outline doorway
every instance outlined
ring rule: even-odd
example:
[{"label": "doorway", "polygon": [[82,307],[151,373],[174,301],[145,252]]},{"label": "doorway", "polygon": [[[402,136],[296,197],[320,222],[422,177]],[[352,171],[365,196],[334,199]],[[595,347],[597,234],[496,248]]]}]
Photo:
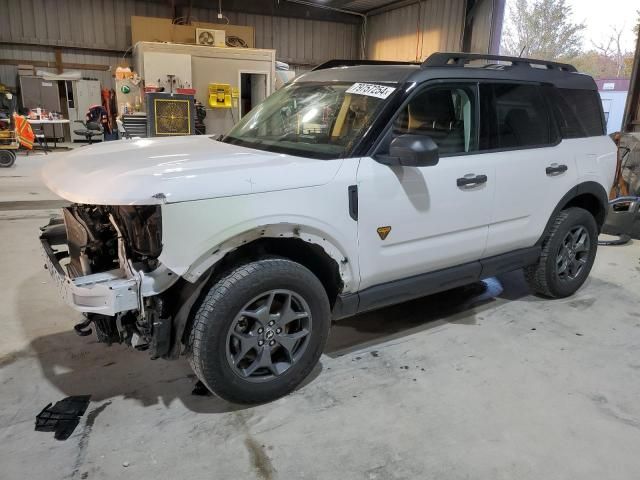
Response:
[{"label": "doorway", "polygon": [[240,100],[239,104],[240,110],[240,119],[242,117],[267,97],[268,74],[259,72],[240,72]]}]

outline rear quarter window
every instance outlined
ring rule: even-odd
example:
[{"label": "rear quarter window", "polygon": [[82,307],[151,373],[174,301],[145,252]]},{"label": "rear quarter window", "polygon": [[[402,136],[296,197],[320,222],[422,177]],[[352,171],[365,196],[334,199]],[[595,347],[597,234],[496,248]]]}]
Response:
[{"label": "rear quarter window", "polygon": [[601,102],[598,92],[594,90],[587,90],[546,87],[546,92],[549,97],[562,138],[571,139],[605,135],[602,113]]},{"label": "rear quarter window", "polygon": [[557,142],[557,135],[551,121],[551,115],[537,85],[509,83],[489,83],[480,85],[481,115],[480,142],[480,150],[527,148],[550,145]]}]

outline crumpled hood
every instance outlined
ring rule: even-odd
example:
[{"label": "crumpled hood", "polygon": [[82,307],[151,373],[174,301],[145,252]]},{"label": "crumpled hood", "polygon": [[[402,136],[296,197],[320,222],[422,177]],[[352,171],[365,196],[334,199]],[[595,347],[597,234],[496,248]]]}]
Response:
[{"label": "crumpled hood", "polygon": [[342,160],[320,160],[262,151],[218,142],[207,136],[184,136],[180,137],[136,139],[104,142],[99,144],[77,148],[68,153],[57,154],[42,170],[42,177],[47,187],[61,197],[75,203],[111,205],[142,205],[177,202],[315,186],[327,183],[334,177],[342,164]]}]

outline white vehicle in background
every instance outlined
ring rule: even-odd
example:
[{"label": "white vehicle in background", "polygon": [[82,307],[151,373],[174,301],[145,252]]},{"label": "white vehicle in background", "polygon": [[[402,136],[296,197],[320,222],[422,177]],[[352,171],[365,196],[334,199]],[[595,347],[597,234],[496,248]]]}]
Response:
[{"label": "white vehicle in background", "polygon": [[268,401],[291,392],[312,371],[325,346],[331,321],[522,268],[533,291],[551,298],[572,295],[586,280],[596,255],[598,233],[604,222],[616,162],[615,145],[604,133],[603,115],[594,81],[568,65],[533,60],[456,53],[432,55],[422,65],[330,62],[302,76],[267,99],[220,140],[204,136],[127,140],[78,149],[44,167],[43,177],[50,190],[73,203],[44,229],[41,238],[47,265],[65,300],[87,318],[75,328],[83,335],[95,328],[99,341],[120,342],[150,351],[151,357],[172,359],[186,354],[198,378],[211,390],[229,401],[251,403]]}]

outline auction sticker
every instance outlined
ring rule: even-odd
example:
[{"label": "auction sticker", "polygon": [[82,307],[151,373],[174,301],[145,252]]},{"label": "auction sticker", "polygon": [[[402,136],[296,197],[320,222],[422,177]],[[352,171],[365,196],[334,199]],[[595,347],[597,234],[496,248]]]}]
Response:
[{"label": "auction sticker", "polygon": [[346,93],[370,96],[378,98],[385,99],[395,90],[395,87],[391,87],[373,84],[363,83],[356,83],[349,87],[346,91]]}]

